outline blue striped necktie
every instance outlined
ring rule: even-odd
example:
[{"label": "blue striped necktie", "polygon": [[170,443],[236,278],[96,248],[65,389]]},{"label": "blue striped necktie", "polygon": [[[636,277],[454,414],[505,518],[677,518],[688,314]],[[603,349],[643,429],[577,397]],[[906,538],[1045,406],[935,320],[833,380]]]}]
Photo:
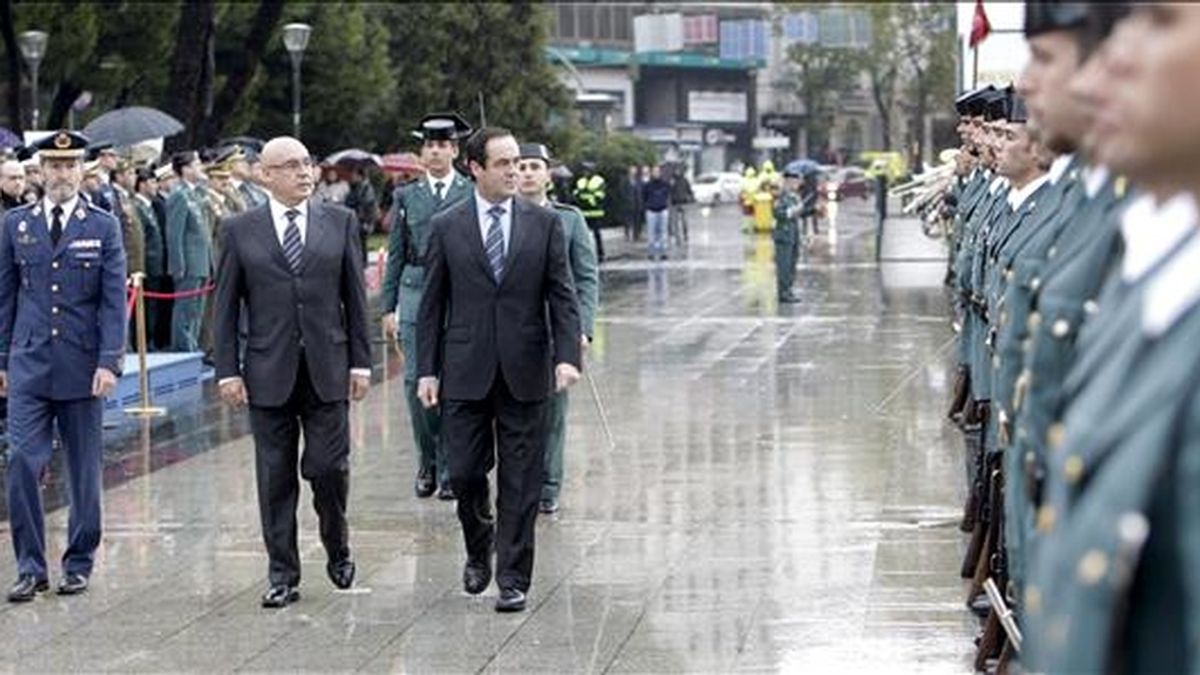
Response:
[{"label": "blue striped necktie", "polygon": [[285,255],[293,273],[299,273],[303,251],[303,245],[296,220],[300,213],[297,209],[289,209],[284,213],[289,221],[284,233],[283,246]]},{"label": "blue striped necktie", "polygon": [[504,239],[501,224],[501,217],[506,212],[502,206],[497,205],[490,208],[487,212],[491,217],[485,244],[485,249],[495,280],[498,284],[503,277],[505,262]]}]

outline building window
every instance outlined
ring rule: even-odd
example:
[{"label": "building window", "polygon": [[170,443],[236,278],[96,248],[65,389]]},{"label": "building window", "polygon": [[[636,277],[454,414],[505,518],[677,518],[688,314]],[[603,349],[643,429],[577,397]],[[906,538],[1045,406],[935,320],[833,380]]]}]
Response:
[{"label": "building window", "polygon": [[721,21],[720,26],[720,39],[719,54],[721,58],[738,60],[759,59],[766,59],[768,47],[768,27],[766,22],[762,20],[738,20],[736,21]]},{"label": "building window", "polygon": [[716,15],[704,15],[700,16],[688,16],[683,18],[684,41],[685,45],[704,44],[710,44],[718,42],[718,20]]},{"label": "building window", "polygon": [[599,5],[597,8],[597,21],[598,25],[597,38],[601,41],[611,41],[613,37],[612,23],[613,15],[612,5]]},{"label": "building window", "polygon": [[580,4],[576,6],[576,13],[577,29],[576,38],[583,40],[596,40],[598,33],[595,6],[588,4]]},{"label": "building window", "polygon": [[618,4],[613,9],[613,38],[617,41],[628,42],[632,40],[632,16],[631,9],[628,5]]},{"label": "building window", "polygon": [[784,15],[782,25],[782,33],[785,44],[789,45],[795,43],[812,44],[817,41],[818,33],[817,20],[814,14],[810,12],[797,12]]},{"label": "building window", "polygon": [[574,5],[569,3],[559,3],[557,9],[557,17],[555,34],[558,39],[574,39],[576,36],[575,23],[576,14]]},{"label": "building window", "polygon": [[832,47],[864,47],[869,46],[871,39],[871,31],[870,18],[865,11],[840,8],[829,8],[821,11],[818,15],[818,29],[819,41],[823,46]]}]

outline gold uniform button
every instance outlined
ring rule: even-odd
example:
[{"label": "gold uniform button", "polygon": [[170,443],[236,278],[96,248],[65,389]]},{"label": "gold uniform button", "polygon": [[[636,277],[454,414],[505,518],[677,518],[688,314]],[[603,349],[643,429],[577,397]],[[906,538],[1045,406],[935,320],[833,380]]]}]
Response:
[{"label": "gold uniform button", "polygon": [[1005,280],[1011,282],[1015,275],[1013,270],[1009,269],[1004,272]]},{"label": "gold uniform button", "polygon": [[55,293],[59,292],[59,285],[56,283],[51,285],[51,291]]},{"label": "gold uniform button", "polygon": [[1070,323],[1064,319],[1059,319],[1052,325],[1052,332],[1053,336],[1060,339],[1066,337],[1070,332]]},{"label": "gold uniform button", "polygon": [[59,261],[57,260],[56,260],[52,262],[52,268],[55,269],[59,269],[60,265]]},{"label": "gold uniform button", "polygon": [[1084,461],[1077,455],[1072,455],[1065,460],[1064,467],[1064,474],[1065,478],[1069,484],[1074,485],[1078,483],[1084,472]]},{"label": "gold uniform button", "polygon": [[1056,520],[1056,511],[1053,506],[1045,505],[1038,509],[1036,519],[1036,526],[1038,531],[1044,533],[1048,533],[1053,530]]},{"label": "gold uniform button", "polygon": [[1065,436],[1065,428],[1062,423],[1055,423],[1047,430],[1046,441],[1050,448],[1055,449],[1061,445]]},{"label": "gold uniform button", "polygon": [[1027,320],[1027,325],[1028,329],[1032,331],[1037,329],[1040,325],[1041,321],[1041,317],[1040,313],[1035,311],[1030,314]]},{"label": "gold uniform button", "polygon": [[51,310],[52,314],[56,314],[55,315],[59,314],[60,310],[58,306],[53,306]]},{"label": "gold uniform button", "polygon": [[1094,316],[1099,311],[1098,303],[1094,300],[1089,300],[1084,303],[1083,308],[1086,314]]},{"label": "gold uniform button", "polygon": [[51,332],[51,336],[53,337],[57,337],[60,331],[56,328],[52,328]]},{"label": "gold uniform button", "polygon": [[1085,554],[1079,561],[1077,569],[1077,574],[1079,581],[1087,585],[1093,585],[1099,582],[1104,577],[1108,570],[1108,560],[1106,554],[1100,550],[1092,549]]},{"label": "gold uniform button", "polygon": [[1039,278],[1034,278],[1031,283],[1031,289],[1035,292],[1039,290],[1041,282]]}]

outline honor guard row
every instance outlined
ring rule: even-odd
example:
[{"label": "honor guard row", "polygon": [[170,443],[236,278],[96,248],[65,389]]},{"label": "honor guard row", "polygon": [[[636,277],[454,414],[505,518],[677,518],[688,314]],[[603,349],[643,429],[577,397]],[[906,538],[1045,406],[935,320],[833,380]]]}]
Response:
[{"label": "honor guard row", "polygon": [[975,669],[1005,671],[1017,661],[1030,672],[1190,672],[1200,669],[1200,589],[1191,578],[1200,558],[1200,500],[1194,497],[1200,466],[1200,261],[1196,196],[1200,183],[1200,128],[1187,105],[1200,102],[1200,8],[1190,5],[1111,3],[1027,2],[1024,26],[1032,57],[1014,88],[984,87],[957,99],[963,145],[957,159],[959,177],[945,203],[955,206],[950,278],[954,293],[959,363],[950,415],[965,433],[967,493],[962,528],[971,534],[961,572],[968,583],[967,603],[983,619]]}]

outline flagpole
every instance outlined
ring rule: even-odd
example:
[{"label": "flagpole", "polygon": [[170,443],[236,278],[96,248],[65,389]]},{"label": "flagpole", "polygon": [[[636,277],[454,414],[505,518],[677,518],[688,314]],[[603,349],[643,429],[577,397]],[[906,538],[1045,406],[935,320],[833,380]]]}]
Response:
[{"label": "flagpole", "polygon": [[972,90],[976,89],[978,85],[979,55],[979,47],[977,42],[976,44],[972,49],[973,57]]}]

